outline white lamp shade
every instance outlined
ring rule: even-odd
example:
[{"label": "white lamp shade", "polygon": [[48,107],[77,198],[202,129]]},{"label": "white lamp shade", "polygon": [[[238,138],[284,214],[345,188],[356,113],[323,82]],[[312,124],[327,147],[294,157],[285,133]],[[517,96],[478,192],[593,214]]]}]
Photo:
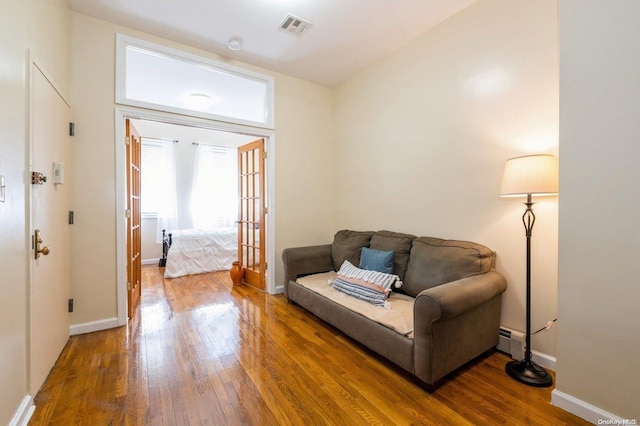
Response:
[{"label": "white lamp shade", "polygon": [[510,159],[506,161],[501,187],[500,196],[505,197],[513,197],[530,195],[535,196],[544,196],[557,195],[559,190],[558,175],[558,164],[556,159],[553,155],[545,154],[529,155]]}]

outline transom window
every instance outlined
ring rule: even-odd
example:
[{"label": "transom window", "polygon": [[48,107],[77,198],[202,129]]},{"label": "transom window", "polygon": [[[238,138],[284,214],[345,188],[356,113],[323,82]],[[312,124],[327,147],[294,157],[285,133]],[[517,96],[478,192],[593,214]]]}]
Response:
[{"label": "transom window", "polygon": [[273,128],[273,78],[208,59],[118,34],[117,45],[116,102],[129,105],[197,116],[218,120],[269,128]]}]

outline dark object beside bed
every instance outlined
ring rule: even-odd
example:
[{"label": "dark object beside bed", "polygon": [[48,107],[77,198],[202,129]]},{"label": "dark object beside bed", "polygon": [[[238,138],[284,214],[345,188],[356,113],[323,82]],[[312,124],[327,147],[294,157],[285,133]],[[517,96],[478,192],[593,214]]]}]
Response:
[{"label": "dark object beside bed", "polygon": [[166,230],[162,229],[162,257],[159,261],[159,267],[164,267],[166,266],[167,258],[168,251],[172,244],[172,235],[173,234],[169,233],[167,235]]}]

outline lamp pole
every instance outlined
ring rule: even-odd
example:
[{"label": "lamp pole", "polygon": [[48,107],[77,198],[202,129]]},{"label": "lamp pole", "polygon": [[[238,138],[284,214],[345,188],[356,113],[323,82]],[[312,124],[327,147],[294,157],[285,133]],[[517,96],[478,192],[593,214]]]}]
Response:
[{"label": "lamp pole", "polygon": [[545,369],[539,366],[532,361],[531,344],[531,241],[532,231],[535,221],[535,216],[533,209],[532,195],[527,193],[526,209],[522,219],[525,228],[526,238],[526,317],[525,358],[521,361],[512,361],[508,362],[505,368],[507,373],[513,378],[521,382],[532,386],[543,387],[549,387],[552,383],[552,377]]}]

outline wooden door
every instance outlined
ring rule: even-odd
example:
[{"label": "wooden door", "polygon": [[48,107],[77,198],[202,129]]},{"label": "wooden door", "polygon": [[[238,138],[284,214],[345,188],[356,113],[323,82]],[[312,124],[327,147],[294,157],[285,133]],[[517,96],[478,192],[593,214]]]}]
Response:
[{"label": "wooden door", "polygon": [[127,291],[128,319],[133,318],[140,304],[141,292],[141,206],[140,202],[141,182],[141,138],[131,122],[127,118],[126,123],[126,162],[127,208],[126,212],[127,220]]},{"label": "wooden door", "polygon": [[31,247],[30,258],[29,325],[29,394],[36,395],[69,338],[69,305],[71,272],[70,267],[71,236],[69,214],[71,204],[69,116],[69,106],[59,94],[44,72],[35,62],[30,67],[31,96],[30,101],[30,163],[29,190]]},{"label": "wooden door", "polygon": [[265,139],[259,139],[238,148],[239,198],[238,245],[238,258],[245,270],[244,277],[244,282],[259,289],[264,290],[265,286],[266,263],[265,250],[266,245],[265,218],[267,211],[265,204]]}]

